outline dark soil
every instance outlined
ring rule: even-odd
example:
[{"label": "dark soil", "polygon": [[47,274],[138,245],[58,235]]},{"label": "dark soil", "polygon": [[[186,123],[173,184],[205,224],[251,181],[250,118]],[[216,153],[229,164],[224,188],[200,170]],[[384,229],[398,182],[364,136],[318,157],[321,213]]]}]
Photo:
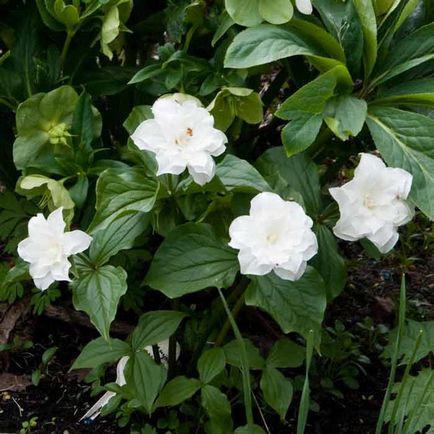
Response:
[{"label": "dark soil", "polygon": [[[37,416],[37,426],[30,432],[43,434],[54,433],[86,434],[95,432],[107,434],[129,432],[129,430],[119,428],[113,416],[100,417],[91,425],[79,422],[80,418],[98,398],[90,396],[91,387],[83,381],[86,372],[69,372],[69,368],[79,352],[79,348],[97,335],[90,329],[41,316],[28,315],[17,326],[13,334],[34,342],[31,349],[8,354],[0,353],[0,375],[2,370],[20,376],[30,376],[40,363],[43,350],[56,345],[59,349],[37,388],[31,385],[24,390],[0,392],[0,433],[18,433],[22,422]],[[360,388],[355,391],[342,386],[343,399],[332,396],[313,384],[312,396],[319,405],[319,413],[310,412],[307,433],[312,434],[373,434],[388,375],[388,368],[378,353],[367,347],[365,334],[357,324],[370,316],[376,324],[383,324],[390,328],[394,327],[396,308],[398,301],[402,267],[398,256],[389,255],[380,261],[369,259],[357,244],[344,243],[345,255],[351,259],[347,288],[327,309],[326,325],[332,326],[338,318],[360,343],[362,353],[368,356],[372,362],[366,367],[366,375],[359,376]],[[419,257],[414,259],[413,264],[407,265],[407,285],[408,315],[419,320],[434,320],[434,253],[429,249],[424,251],[416,247]],[[294,432],[296,405],[292,405],[288,415],[288,423],[285,429],[273,429],[274,420],[271,416],[269,421],[271,434]],[[264,322],[258,342],[276,339],[275,325]]]}]

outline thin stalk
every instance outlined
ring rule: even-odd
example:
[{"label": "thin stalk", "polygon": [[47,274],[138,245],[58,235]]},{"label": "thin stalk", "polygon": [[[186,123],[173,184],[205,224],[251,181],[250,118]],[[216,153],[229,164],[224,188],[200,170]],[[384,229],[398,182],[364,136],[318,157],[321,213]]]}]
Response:
[{"label": "thin stalk", "polygon": [[244,341],[235,320],[232,315],[222,291],[218,287],[218,291],[223,304],[225,310],[230,322],[233,329],[234,334],[241,350],[242,374],[243,386],[243,390],[245,409],[247,424],[252,427],[254,423],[252,407],[251,390],[249,368],[246,349]]},{"label": "thin stalk", "polygon": [[[403,377],[401,381],[397,396],[395,400],[391,416],[390,421],[388,432],[389,434],[393,434],[393,429],[395,425],[394,422],[397,418],[397,414],[400,408],[400,404],[403,397],[404,390],[410,375],[410,371],[414,363],[415,358],[420,345],[422,336],[423,334],[423,330],[420,330],[410,360],[405,369]],[[401,432],[400,426],[398,424],[398,432]],[[409,394],[412,393],[410,389]]]},{"label": "thin stalk", "polygon": [[[223,343],[225,338],[231,327],[231,322],[230,324],[229,318],[227,318],[215,341],[214,346],[216,347],[220,347]],[[239,298],[236,303],[233,309],[232,310],[232,315],[235,319],[236,318],[239,312],[244,305],[244,299],[245,301],[244,292]]]},{"label": "thin stalk", "polygon": [[[176,335],[172,335],[169,339],[168,358],[168,374],[169,378],[173,377],[175,373],[176,367]],[[180,302],[179,297],[178,299],[174,299],[172,302],[172,310],[177,311],[179,308]]]},{"label": "thin stalk", "polygon": [[62,70],[63,70],[63,68],[66,58],[70,45],[71,42],[75,34],[76,30],[68,30],[61,54],[60,58],[60,62]]},{"label": "thin stalk", "polygon": [[313,353],[314,341],[314,333],[311,329],[307,338],[306,355],[306,364],[305,379],[302,392],[301,399],[299,407],[297,423],[297,434],[304,434],[309,410],[310,400],[310,395],[309,374],[312,357]]},{"label": "thin stalk", "polygon": [[391,395],[396,375],[398,356],[405,321],[406,303],[406,290],[405,275],[402,275],[401,283],[400,296],[399,316],[398,323],[398,328],[397,333],[392,360],[392,364],[385,395],[382,405],[377,423],[375,434],[381,434],[382,428],[384,424],[385,412],[390,400]]}]

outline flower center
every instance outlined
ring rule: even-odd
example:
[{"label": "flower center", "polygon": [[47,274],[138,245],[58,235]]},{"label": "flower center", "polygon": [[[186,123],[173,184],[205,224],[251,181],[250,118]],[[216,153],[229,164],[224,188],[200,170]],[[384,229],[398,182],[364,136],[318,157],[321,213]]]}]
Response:
[{"label": "flower center", "polygon": [[277,242],[278,237],[276,233],[271,233],[266,236],[266,239],[269,244],[275,244],[276,240]]},{"label": "flower center", "polygon": [[187,128],[184,134],[184,135],[179,136],[175,139],[175,143],[179,146],[185,146],[188,144],[189,140],[189,138],[193,137],[193,129],[189,127],[190,128]]},{"label": "flower center", "polygon": [[367,194],[364,198],[363,204],[366,208],[371,209],[375,207],[375,202],[373,198],[368,195]]}]

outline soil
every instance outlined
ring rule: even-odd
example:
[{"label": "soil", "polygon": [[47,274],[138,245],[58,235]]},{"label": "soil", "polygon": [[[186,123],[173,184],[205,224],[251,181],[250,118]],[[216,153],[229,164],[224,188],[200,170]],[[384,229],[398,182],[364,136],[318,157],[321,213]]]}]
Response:
[{"label": "soil", "polygon": [[[30,432],[45,434],[128,433],[128,429],[119,428],[113,416],[100,417],[93,423],[79,422],[80,418],[98,398],[90,396],[91,386],[83,381],[86,371],[69,372],[69,368],[79,352],[79,348],[97,335],[88,327],[46,317],[28,314],[16,325],[13,335],[33,341],[33,348],[10,353],[0,353],[0,379],[2,371],[16,376],[16,386],[0,392],[0,433],[18,433],[23,422],[37,416],[37,426]],[[391,255],[379,260],[369,259],[357,244],[343,243],[341,247],[346,250],[345,256],[351,260],[348,284],[343,293],[327,308],[326,325],[332,326],[338,318],[360,343],[362,353],[368,356],[372,362],[366,367],[366,374],[359,377],[360,389],[341,388],[345,399],[335,397],[323,392],[320,387],[313,387],[312,395],[319,406],[319,412],[310,412],[307,434],[373,434],[389,372],[378,353],[367,347],[365,334],[358,325],[367,317],[372,318],[375,324],[382,324],[389,328],[393,328],[399,294],[401,267],[398,255]],[[412,247],[412,251],[417,251],[419,257],[414,259],[413,264],[407,265],[407,285],[408,315],[419,320],[434,320],[434,254],[431,249],[424,249],[416,243]],[[31,374],[39,365],[44,350],[55,345],[59,349],[38,386],[28,385]],[[291,405],[285,429],[273,428],[274,420],[270,415],[269,425],[272,434],[295,432],[296,405]],[[276,330],[265,319],[262,340],[275,340]],[[283,426],[276,420],[276,426]]]}]

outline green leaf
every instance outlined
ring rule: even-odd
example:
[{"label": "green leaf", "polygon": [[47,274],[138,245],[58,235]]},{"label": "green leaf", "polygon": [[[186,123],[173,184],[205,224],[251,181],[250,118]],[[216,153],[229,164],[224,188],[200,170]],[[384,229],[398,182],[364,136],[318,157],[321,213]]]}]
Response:
[{"label": "green leaf", "polygon": [[434,108],[434,79],[430,78],[428,79],[423,79],[406,82],[404,82],[388,89],[382,90],[378,96],[371,104],[380,105],[397,106],[395,105],[412,106],[416,106]]},{"label": "green leaf", "polygon": [[360,69],[361,61],[363,53],[363,33],[359,17],[352,1],[343,2],[334,0],[314,0],[315,9],[320,13],[322,20],[329,31],[340,43],[344,50],[347,61],[347,65],[353,76],[357,76]]},{"label": "green leaf", "polygon": [[262,17],[259,12],[259,0],[225,0],[225,8],[230,17],[238,24],[248,27],[252,26],[256,26],[262,22]]},{"label": "green leaf", "polygon": [[329,228],[324,225],[316,225],[314,228],[318,242],[318,254],[312,259],[312,264],[320,273],[324,280],[326,287],[328,301],[332,300],[340,294],[345,287],[347,275],[345,262],[341,255],[338,252],[338,248],[336,240]]},{"label": "green leaf", "polygon": [[343,141],[347,140],[351,137],[356,137],[361,131],[365,122],[367,114],[367,103],[363,100],[354,97],[349,95],[341,95],[329,99],[324,110],[324,119],[330,129],[337,137]]},{"label": "green leaf", "polygon": [[434,135],[434,120],[423,115],[387,107],[372,107],[369,111],[367,123],[377,148],[389,166],[402,168],[413,174],[413,182],[410,197],[425,215],[434,221],[434,150],[431,139]]},{"label": "green leaf", "polygon": [[434,22],[420,28],[395,45],[384,61],[380,63],[376,73],[376,77],[373,81],[376,85],[383,83],[400,74],[434,58]]},{"label": "green leaf", "polygon": [[279,414],[281,420],[283,421],[292,400],[293,392],[292,383],[282,374],[277,369],[266,366],[262,373],[260,384],[261,389],[266,402],[271,407]]},{"label": "green leaf", "polygon": [[267,275],[254,278],[248,287],[245,296],[247,305],[259,307],[269,313],[276,321],[280,326],[284,333],[297,332],[306,338],[310,330],[314,330],[316,335],[316,342],[319,343],[321,326],[326,306],[326,293],[323,280],[317,271],[311,267],[308,267],[304,275],[298,280],[294,282],[283,280],[278,277],[273,273]]},{"label": "green leaf", "polygon": [[225,353],[222,348],[214,348],[204,352],[199,359],[197,366],[201,381],[206,384],[211,382],[224,368],[226,363]]},{"label": "green leaf", "polygon": [[224,427],[228,430],[220,432],[223,434],[225,432],[231,432],[232,430],[231,407],[226,395],[220,391],[216,387],[209,385],[205,385],[201,391],[201,402],[202,406],[206,411],[211,420],[215,420],[222,428]]},{"label": "green leaf", "polygon": [[89,229],[94,232],[98,229],[103,229],[114,219],[122,213],[126,211],[136,211],[144,213],[151,211],[155,204],[159,189],[159,182],[155,179],[146,176],[140,168],[133,168],[126,165],[124,170],[114,169],[108,169],[101,174],[97,182],[96,191],[97,198],[96,203],[97,211]]},{"label": "green leaf", "polygon": [[125,370],[125,376],[127,384],[133,391],[135,397],[145,409],[148,414],[151,415],[153,410],[154,403],[166,380],[167,376],[167,371],[163,365],[159,365],[150,357],[148,353],[143,351],[134,353],[127,363]]},{"label": "green leaf", "polygon": [[[401,365],[408,364],[412,358],[414,352],[414,357],[413,363],[416,363],[427,356],[431,353],[434,353],[434,321],[419,322],[412,320],[407,320],[402,334],[398,351],[398,357]],[[397,329],[393,329],[389,335],[389,342],[384,351],[383,356],[388,358],[392,358],[397,335]],[[415,353],[416,343],[421,332],[422,332],[417,350]]]},{"label": "green leaf", "polygon": [[363,57],[365,73],[365,80],[369,77],[374,67],[377,57],[377,25],[375,12],[372,0],[353,0],[354,5],[359,16],[364,38],[363,52],[364,51]]},{"label": "green leaf", "polygon": [[189,223],[175,228],[162,243],[156,253],[145,281],[153,288],[159,290],[170,298],[175,298],[210,287],[217,287],[222,288],[230,286],[233,282],[238,271],[238,262],[235,250],[229,248],[225,242],[217,236],[211,226],[204,224]]},{"label": "green leaf", "polygon": [[283,24],[287,22],[292,18],[294,11],[292,4],[290,0],[275,0],[271,1],[267,0],[259,0],[259,13],[264,20],[272,24],[277,24],[275,25]]},{"label": "green leaf", "polygon": [[92,151],[91,145],[94,139],[101,135],[102,125],[102,121],[101,116],[97,110],[92,105],[92,101],[90,95],[84,92],[83,92],[78,99],[73,116],[71,129],[71,133],[73,137],[73,142],[77,144],[77,149],[84,149],[88,152]]},{"label": "green leaf", "polygon": [[143,233],[149,223],[149,217],[145,214],[133,211],[127,211],[119,214],[103,229],[94,230],[90,232],[93,237],[93,241],[90,247],[89,254],[90,260],[96,265],[100,266],[105,264],[113,256],[122,250],[130,249],[134,244],[136,238]]},{"label": "green leaf", "polygon": [[[307,55],[311,60],[320,62],[321,66],[335,66],[339,64],[343,57],[337,60],[328,58],[329,52],[325,51],[323,46],[312,36],[308,37],[300,27],[296,20],[292,20],[286,27],[279,27],[267,24],[261,24],[255,27],[244,30],[237,35],[227,50],[224,64],[226,68],[247,68],[273,62],[285,58],[298,55]],[[309,30],[317,31],[322,34],[325,33],[327,38],[332,38],[319,27],[310,24]]]},{"label": "green leaf", "polygon": [[[404,398],[397,403],[395,402],[397,398],[390,401],[386,409],[385,418],[386,422],[391,422],[392,426],[397,425],[400,420],[410,419],[408,429],[404,431],[409,433],[424,432],[428,434],[432,434],[434,425],[434,375],[432,369],[423,369],[415,376],[409,376],[405,378],[405,382],[395,384],[393,391],[396,395],[401,387],[400,395]],[[399,405],[394,420],[391,420],[395,405]],[[430,427],[428,431],[424,429]]]},{"label": "green leaf", "polygon": [[256,161],[255,166],[268,182],[275,176],[277,172],[290,188],[301,194],[307,211],[312,216],[317,215],[321,207],[320,183],[316,165],[305,155],[301,154],[288,158],[286,156],[283,147],[276,147],[268,150]]},{"label": "green leaf", "polygon": [[105,363],[113,363],[118,361],[122,357],[130,354],[131,350],[130,346],[125,342],[118,339],[114,339],[110,338],[106,339],[100,337],[88,343],[82,350],[80,354],[74,362],[71,369],[75,369],[94,368]]},{"label": "green leaf", "polygon": [[173,379],[166,384],[160,393],[159,397],[155,403],[155,408],[161,407],[165,407],[176,406],[180,404],[193,396],[201,387],[201,383],[199,380],[192,378],[188,378],[184,376],[178,376]]},{"label": "green leaf", "polygon": [[180,321],[188,315],[182,312],[170,311],[152,311],[144,314],[140,317],[139,322],[132,335],[132,347],[136,350],[140,350],[148,346],[157,344],[167,339],[173,335],[181,322]]},{"label": "green leaf", "polygon": [[[344,66],[337,66],[321,75],[301,88],[287,99],[283,103],[276,113],[276,116],[286,120],[293,120],[282,130],[282,140],[288,156],[292,156],[301,152],[308,148],[315,140],[322,124],[323,116],[326,116],[327,103],[331,100],[335,93],[335,89],[343,83],[346,83],[348,76],[348,72]],[[340,98],[344,101],[351,97],[342,96]],[[329,110],[333,113],[333,105]],[[356,123],[356,120],[351,119],[352,123]]]},{"label": "green leaf", "polygon": [[109,328],[116,315],[118,304],[121,296],[125,294],[127,290],[127,275],[125,271],[122,267],[114,267],[109,264],[94,270],[90,269],[76,280],[72,283],[73,291],[73,301],[75,309],[86,312],[89,316],[91,321],[100,333],[105,339],[109,339]]},{"label": "green leaf", "polygon": [[238,427],[234,432],[234,434],[265,434],[265,432],[260,426],[256,425],[244,425],[246,426]]},{"label": "green leaf", "polygon": [[130,135],[133,134],[137,127],[144,121],[148,119],[153,119],[153,113],[151,107],[147,105],[141,105],[139,106],[135,106],[132,110],[128,117],[124,122],[123,125]]},{"label": "green leaf", "polygon": [[305,348],[297,344],[286,338],[283,338],[275,342],[266,360],[266,365],[271,368],[296,368],[302,366],[305,359]]},{"label": "green leaf", "polygon": [[246,161],[228,153],[221,162],[216,166],[216,175],[221,181],[228,191],[253,192],[271,191],[271,188],[258,171]]},{"label": "green leaf", "polygon": [[[225,351],[226,362],[230,365],[237,367],[241,369],[242,367],[242,362],[240,345],[236,339],[234,339],[223,347],[224,353]],[[258,350],[252,343],[248,338],[243,339],[246,351],[249,369],[262,369],[265,363]]]}]

